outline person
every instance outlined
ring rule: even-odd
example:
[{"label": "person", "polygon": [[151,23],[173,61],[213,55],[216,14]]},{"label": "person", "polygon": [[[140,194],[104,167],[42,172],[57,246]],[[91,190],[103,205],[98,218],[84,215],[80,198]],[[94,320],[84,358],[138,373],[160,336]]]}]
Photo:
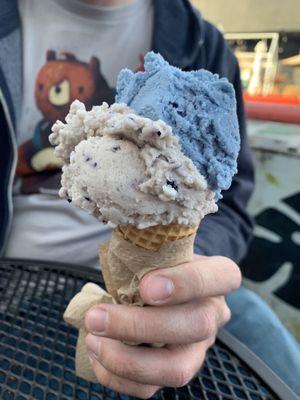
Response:
[{"label": "person", "polygon": [[[245,208],[254,187],[253,167],[247,138],[238,63],[219,31],[201,17],[187,0],[38,0],[0,0],[0,164],[0,248],[2,256],[51,260],[97,266],[97,245],[109,237],[111,227],[103,226],[100,230],[99,223],[78,209],[57,197],[61,165],[47,139],[54,120],[64,118],[72,101],[77,98],[89,106],[104,101],[113,102],[117,74],[124,66],[136,70],[143,70],[143,55],[151,50],[161,53],[168,62],[185,70],[204,68],[229,79],[235,87],[241,139],[241,149],[238,161],[238,173],[234,178],[231,188],[223,194],[218,213],[205,218],[196,237],[194,258],[192,262],[162,271],[154,271],[145,276],[140,285],[140,293],[148,308],[131,308],[121,305],[100,305],[90,310],[86,317],[87,344],[95,373],[100,383],[114,390],[147,399],[162,386],[182,386],[190,380],[201,366],[207,350],[214,342],[218,329],[232,318],[226,328],[253,350],[296,391],[300,392],[300,358],[298,345],[272,312],[257,296],[244,288],[239,289],[242,277],[237,265],[246,253],[252,233],[252,222]],[[165,348],[133,347],[122,344],[125,340],[148,343],[154,342],[169,343]]]}]

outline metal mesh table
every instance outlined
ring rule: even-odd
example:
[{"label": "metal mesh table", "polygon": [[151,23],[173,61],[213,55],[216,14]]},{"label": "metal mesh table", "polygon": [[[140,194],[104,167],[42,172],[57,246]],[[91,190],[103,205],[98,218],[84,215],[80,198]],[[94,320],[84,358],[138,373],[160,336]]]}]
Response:
[{"label": "metal mesh table", "polygon": [[[67,400],[71,399],[86,400],[94,400],[131,399],[126,395],[120,395],[97,384],[92,384],[76,377],[74,373],[74,360],[77,331],[63,321],[62,315],[69,301],[87,281],[93,281],[103,286],[100,274],[88,268],[19,260],[0,260],[0,400]],[[282,382],[244,347],[223,331],[213,347],[209,350],[203,368],[189,385],[178,389],[165,388],[155,395],[152,399],[172,400],[197,399],[214,400],[218,399],[279,400],[298,399]]]}]

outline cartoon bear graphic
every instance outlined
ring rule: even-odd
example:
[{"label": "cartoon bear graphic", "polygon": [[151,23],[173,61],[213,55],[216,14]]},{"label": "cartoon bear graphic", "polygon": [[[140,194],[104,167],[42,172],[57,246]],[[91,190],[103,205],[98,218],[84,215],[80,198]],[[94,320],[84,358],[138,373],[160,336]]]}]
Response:
[{"label": "cartoon bear graphic", "polygon": [[[80,61],[71,53],[65,52],[61,53],[59,57],[56,56],[56,52],[48,49],[46,57],[46,62],[39,71],[36,78],[34,93],[37,107],[41,111],[43,118],[37,125],[33,134],[33,138],[22,144],[18,150],[18,154],[17,175],[24,178],[34,174],[48,171],[59,170],[61,166],[60,161],[55,157],[53,148],[50,144],[48,139],[53,123],[58,119],[63,121],[69,110],[70,105],[76,98],[84,103],[89,110],[93,105],[105,101],[111,104],[114,100],[115,91],[109,86],[101,73],[100,66],[100,62],[98,58],[92,57],[88,63]],[[32,191],[28,187],[26,191]]]}]

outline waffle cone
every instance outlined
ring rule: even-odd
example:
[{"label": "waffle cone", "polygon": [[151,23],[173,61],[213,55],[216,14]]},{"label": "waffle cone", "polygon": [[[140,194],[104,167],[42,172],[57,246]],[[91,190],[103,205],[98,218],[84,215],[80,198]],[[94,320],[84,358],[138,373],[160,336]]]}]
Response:
[{"label": "waffle cone", "polygon": [[198,226],[199,225],[193,226],[182,225],[173,223],[168,225],[158,225],[150,227],[143,229],[139,229],[134,226],[130,225],[119,225],[117,229],[122,235],[124,239],[130,242],[135,245],[151,251],[158,251],[164,243],[170,241],[174,241],[185,238],[191,236],[197,232]]}]

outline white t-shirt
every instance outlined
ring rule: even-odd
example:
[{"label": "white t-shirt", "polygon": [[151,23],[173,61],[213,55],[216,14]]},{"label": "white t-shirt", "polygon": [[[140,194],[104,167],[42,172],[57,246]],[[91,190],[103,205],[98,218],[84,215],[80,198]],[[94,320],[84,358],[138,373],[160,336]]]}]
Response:
[{"label": "white t-shirt", "polygon": [[21,117],[17,127],[18,161],[14,199],[14,216],[12,228],[6,252],[7,257],[27,258],[66,262],[95,266],[98,264],[97,255],[99,243],[110,239],[111,227],[102,225],[84,211],[58,197],[60,174],[60,163],[55,157],[48,140],[52,124],[57,119],[63,120],[73,99],[78,98],[90,107],[103,101],[113,101],[117,75],[122,68],[127,67],[133,70],[137,70],[143,67],[143,57],[151,48],[153,25],[153,11],[152,0],[133,0],[129,5],[114,7],[101,7],[78,0],[19,0],[19,9],[22,23],[23,43],[23,96]]}]

